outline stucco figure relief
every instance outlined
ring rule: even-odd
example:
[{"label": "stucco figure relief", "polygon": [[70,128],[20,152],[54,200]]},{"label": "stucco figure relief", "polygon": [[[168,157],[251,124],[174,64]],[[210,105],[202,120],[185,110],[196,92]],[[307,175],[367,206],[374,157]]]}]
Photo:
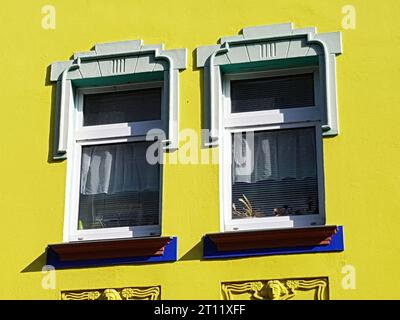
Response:
[{"label": "stucco figure relief", "polygon": [[116,289],[112,288],[93,290],[67,291],[62,292],[61,297],[62,300],[159,300],[161,297],[161,289],[158,285],[153,287],[146,287],[144,288],[140,287],[118,288]]},{"label": "stucco figure relief", "polygon": [[223,298],[227,300],[243,299],[254,300],[299,300],[303,299],[316,300],[329,300],[328,283],[328,278],[313,278],[311,279],[292,279],[270,280],[259,281],[237,282],[223,283],[221,287]]}]

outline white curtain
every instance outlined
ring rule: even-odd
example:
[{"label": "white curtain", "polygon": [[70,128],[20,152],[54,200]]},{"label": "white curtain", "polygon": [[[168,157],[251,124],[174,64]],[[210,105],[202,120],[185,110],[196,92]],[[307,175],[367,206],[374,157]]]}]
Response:
[{"label": "white curtain", "polygon": [[92,146],[87,146],[82,149],[81,182],[81,194],[87,195],[102,194],[111,194],[129,191],[154,191],[159,189],[159,166],[149,164],[146,159],[146,155],[147,143],[127,143],[123,144],[116,144]]},{"label": "white curtain", "polygon": [[316,164],[315,139],[313,129],[294,129],[292,130],[270,131],[242,134],[234,134],[233,141],[233,182],[239,182],[254,183],[258,181],[271,179],[278,180],[285,178],[291,178],[302,179],[306,177],[316,177]]}]

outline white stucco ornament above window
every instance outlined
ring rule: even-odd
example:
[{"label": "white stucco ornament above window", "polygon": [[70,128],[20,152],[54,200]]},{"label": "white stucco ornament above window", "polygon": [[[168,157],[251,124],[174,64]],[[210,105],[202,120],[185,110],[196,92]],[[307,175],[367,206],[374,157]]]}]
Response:
[{"label": "white stucco ornament above window", "polygon": [[72,60],[61,62],[56,62],[51,65],[50,81],[57,82],[57,96],[55,117],[56,122],[55,129],[55,142],[53,155],[54,159],[65,159],[67,153],[68,129],[73,120],[70,110],[74,107],[74,90],[80,87],[103,86],[153,81],[163,81],[166,104],[167,109],[166,113],[168,125],[165,145],[167,149],[174,149],[178,148],[179,100],[179,71],[187,68],[187,49],[164,50],[164,44],[144,45],[141,40],[119,42],[96,44],[92,51],[75,53]]},{"label": "white stucco ornament above window", "polygon": [[243,28],[241,35],[222,37],[218,45],[197,47],[197,67],[204,68],[204,94],[206,122],[211,132],[209,141],[205,142],[206,145],[218,145],[219,126],[223,101],[223,89],[222,82],[223,74],[230,73],[240,73],[311,66],[318,66],[323,92],[321,92],[323,98],[322,119],[322,128],[324,136],[333,136],[339,134],[336,80],[336,56],[342,53],[341,33],[337,32],[317,34],[316,28],[294,29],[291,23]]}]

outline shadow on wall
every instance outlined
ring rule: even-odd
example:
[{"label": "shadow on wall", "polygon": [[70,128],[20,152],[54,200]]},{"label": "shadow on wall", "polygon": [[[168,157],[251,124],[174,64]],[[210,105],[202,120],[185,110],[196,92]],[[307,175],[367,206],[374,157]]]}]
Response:
[{"label": "shadow on wall", "polygon": [[43,267],[44,266],[46,265],[47,257],[47,256],[46,252],[44,252],[39,256],[21,271],[21,273],[37,272],[41,272]]},{"label": "shadow on wall", "polygon": [[203,239],[202,239],[193,247],[182,256],[178,261],[188,261],[199,260],[203,260]]},{"label": "shadow on wall", "polygon": [[51,110],[50,114],[49,133],[48,146],[48,150],[47,163],[58,163],[64,160],[63,159],[57,160],[54,159],[54,155],[56,154],[56,148],[55,144],[58,139],[55,138],[58,136],[57,125],[59,115],[57,111],[57,84],[50,81],[51,69],[51,65],[49,65],[46,70],[45,86],[47,87],[51,86],[52,89],[51,94],[51,104],[50,106]]},{"label": "shadow on wall", "polygon": [[[197,72],[198,72],[199,76],[200,94],[200,113],[201,111],[200,118],[201,129],[203,130],[208,129],[210,129],[209,118],[210,117],[209,112],[205,103],[205,88],[204,86],[206,74],[204,72],[204,68],[199,68],[195,65],[197,65],[197,61],[196,48],[192,53],[192,60],[193,62],[192,71]],[[210,141],[206,141],[202,136],[201,141],[201,148],[203,149],[207,149],[211,147],[205,145],[205,143]]]}]

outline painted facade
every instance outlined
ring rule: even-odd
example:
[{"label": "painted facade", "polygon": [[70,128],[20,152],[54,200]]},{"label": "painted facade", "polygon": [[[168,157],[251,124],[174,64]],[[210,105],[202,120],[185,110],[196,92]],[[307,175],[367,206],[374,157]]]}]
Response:
[{"label": "painted facade", "polygon": [[[2,263],[0,299],[315,299],[399,299],[400,284],[395,275],[398,268],[400,246],[396,230],[399,223],[398,158],[400,154],[397,136],[398,71],[400,66],[395,56],[400,40],[396,32],[400,26],[396,13],[400,7],[396,1],[388,0],[384,6],[379,1],[293,1],[164,1],[55,1],[46,2],[40,1],[4,2],[0,11],[3,70],[1,81],[2,112],[0,164],[2,181],[0,188]],[[304,250],[260,251],[258,255],[237,257],[223,255],[214,260],[219,250],[203,252],[203,245],[210,244],[204,235],[219,233],[221,229],[219,177],[218,163],[183,164],[170,161],[185,156],[187,137],[181,130],[190,129],[199,134],[194,147],[199,158],[207,158],[218,153],[220,146],[203,147],[200,134],[204,121],[206,70],[199,60],[198,47],[217,45],[219,39],[228,36],[241,36],[243,28],[281,24],[290,23],[296,29],[316,27],[318,34],[341,32],[340,46],[329,53],[336,56],[336,82],[339,132],[323,138],[326,226],[341,226],[332,241],[333,250]],[[164,44],[165,55],[171,51],[178,64],[174,71],[179,80],[171,106],[179,105],[179,131],[170,130],[168,139],[177,140],[179,148],[172,148],[164,155],[161,236],[170,237],[177,243],[177,262],[172,255],[165,262],[118,264],[114,265],[57,269],[54,273],[41,271],[48,260],[47,245],[63,243],[68,159],[54,158],[59,93],[56,82],[59,76],[52,65],[57,61],[75,60],[74,53],[91,51],[98,44],[141,39],[145,45]],[[123,74],[127,66],[118,62],[110,69]],[[185,59],[175,55],[175,49],[186,49]],[[276,52],[266,47],[265,57]]]}]

